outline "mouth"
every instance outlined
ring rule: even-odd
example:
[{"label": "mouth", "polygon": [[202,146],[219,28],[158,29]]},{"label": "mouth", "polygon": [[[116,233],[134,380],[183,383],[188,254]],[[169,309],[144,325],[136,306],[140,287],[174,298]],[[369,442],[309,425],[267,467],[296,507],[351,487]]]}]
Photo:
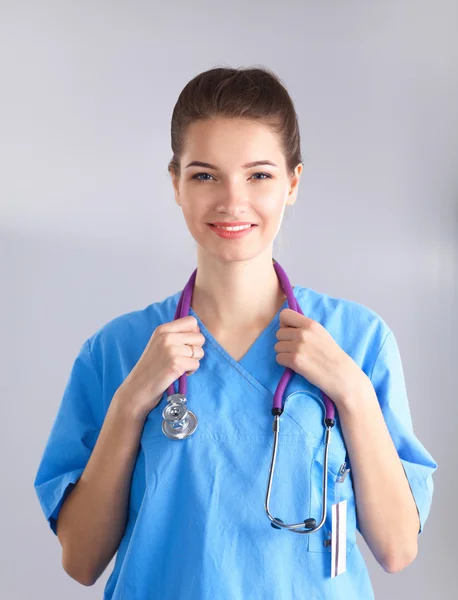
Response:
[{"label": "mouth", "polygon": [[227,239],[233,239],[241,237],[247,235],[257,227],[257,225],[248,223],[227,224],[219,223],[209,223],[208,226],[220,237]]}]

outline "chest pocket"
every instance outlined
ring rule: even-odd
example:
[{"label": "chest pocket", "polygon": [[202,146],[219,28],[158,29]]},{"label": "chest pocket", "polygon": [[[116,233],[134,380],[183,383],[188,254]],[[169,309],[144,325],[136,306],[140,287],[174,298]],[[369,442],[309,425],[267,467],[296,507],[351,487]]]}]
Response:
[{"label": "chest pocket", "polygon": [[[325,440],[324,409],[319,390],[315,391],[305,389],[292,392],[286,399],[282,416],[285,426],[280,428],[279,444],[288,444],[288,434],[282,438],[282,430],[291,433],[296,429],[302,431],[305,442],[311,451],[306,455],[306,465],[296,465],[299,470],[305,469],[309,479],[309,503],[310,517],[314,518],[317,523],[321,520]],[[328,454],[327,477],[327,501],[326,520],[323,526],[318,531],[303,537],[307,540],[307,548],[309,552],[331,553],[331,547],[327,544],[331,535],[332,523],[332,505],[343,500],[347,500],[347,528],[346,553],[348,557],[356,542],[356,509],[352,475],[351,470],[345,474],[342,482],[341,471],[350,468],[345,444],[341,429],[338,415],[336,410],[335,425],[331,430],[331,436]]]}]

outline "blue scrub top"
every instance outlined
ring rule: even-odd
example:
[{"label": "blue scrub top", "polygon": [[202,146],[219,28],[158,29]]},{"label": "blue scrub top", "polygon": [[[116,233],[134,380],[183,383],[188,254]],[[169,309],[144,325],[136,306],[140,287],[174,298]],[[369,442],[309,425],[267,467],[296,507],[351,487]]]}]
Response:
[{"label": "blue scrub top", "polygon": [[[369,599],[374,597],[366,565],[356,542],[357,519],[351,471],[337,490],[335,483],[340,466],[348,459],[338,417],[332,432],[328,469],[329,485],[327,522],[318,532],[306,536],[272,528],[263,508],[273,441],[271,408],[274,392],[285,368],[276,362],[276,333],[279,328],[279,311],[238,363],[221,347],[192,310],[206,339],[205,354],[196,373],[188,378],[188,404],[200,421],[194,436],[180,442],[164,437],[161,428],[166,395],[146,419],[133,472],[127,523],[104,594],[104,600],[178,600],[227,600],[280,598],[284,600]],[[156,326],[172,320],[181,291],[163,300],[111,320],[85,341],[76,357],[33,484],[45,516],[56,535],[56,517],[65,498],[81,475],[91,455],[113,395],[139,359]],[[360,304],[295,285],[294,293],[305,315],[321,323],[370,378],[414,496],[423,528],[431,506],[435,461],[414,435],[399,350],[393,333],[379,315]],[[295,373],[285,391],[285,410],[282,416],[278,454],[270,506],[273,514],[286,522],[298,522],[310,517],[320,521],[324,438],[323,412],[319,389]],[[331,550],[323,544],[331,528],[331,507],[337,495],[348,504],[346,573],[330,579]]]}]

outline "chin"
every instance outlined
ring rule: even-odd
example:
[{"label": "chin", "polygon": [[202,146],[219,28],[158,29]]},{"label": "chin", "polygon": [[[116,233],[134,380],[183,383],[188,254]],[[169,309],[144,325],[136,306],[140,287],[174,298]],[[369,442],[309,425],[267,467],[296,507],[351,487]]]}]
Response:
[{"label": "chin", "polygon": [[267,247],[245,248],[215,248],[214,245],[203,244],[198,242],[202,252],[211,256],[212,258],[224,263],[249,261],[256,258],[265,252]]}]

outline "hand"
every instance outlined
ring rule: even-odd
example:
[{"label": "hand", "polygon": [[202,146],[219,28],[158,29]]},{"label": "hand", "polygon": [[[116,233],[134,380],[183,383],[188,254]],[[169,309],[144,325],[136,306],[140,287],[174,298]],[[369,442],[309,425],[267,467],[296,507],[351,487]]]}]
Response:
[{"label": "hand", "polygon": [[280,312],[280,327],[276,335],[278,341],[274,348],[277,353],[276,359],[279,364],[290,368],[302,376],[325,393],[337,406],[348,398],[367,383],[367,376],[356,363],[335,341],[329,332],[318,322],[291,309],[287,308]]},{"label": "hand", "polygon": [[[115,394],[122,403],[126,402],[130,404],[129,408],[136,414],[146,417],[149,412],[157,406],[165,390],[186,371],[190,376],[199,368],[204,352],[202,347],[205,342],[205,338],[200,332],[197,321],[194,316],[187,316],[176,320],[162,324],[156,328],[141,356],[136,364]],[[194,357],[191,358],[192,350],[188,344],[194,346]]]}]

